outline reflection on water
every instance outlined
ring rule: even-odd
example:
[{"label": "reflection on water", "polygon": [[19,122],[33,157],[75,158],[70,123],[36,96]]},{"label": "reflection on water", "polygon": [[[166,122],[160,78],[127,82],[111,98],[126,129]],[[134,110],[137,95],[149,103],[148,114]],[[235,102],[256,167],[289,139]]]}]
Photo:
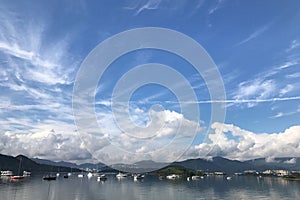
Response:
[{"label": "reflection on water", "polygon": [[160,180],[156,177],[147,176],[143,181],[134,181],[133,178],[125,178],[121,180],[117,180],[114,175],[109,176],[106,182],[97,182],[97,178],[93,177],[89,179],[85,177],[81,179],[74,175],[66,179],[60,177],[55,181],[43,181],[41,176],[29,177],[21,181],[16,181],[12,182],[7,178],[2,178],[0,182],[0,200],[11,199],[23,199],[27,200],[36,199],[73,199],[77,200],[96,199],[148,199],[263,199],[300,199],[300,182],[288,181],[280,178],[268,177],[259,178],[259,177],[234,176],[232,180],[228,180],[224,177],[216,177],[212,176],[196,181],[192,181],[178,180],[174,181],[170,180]]}]

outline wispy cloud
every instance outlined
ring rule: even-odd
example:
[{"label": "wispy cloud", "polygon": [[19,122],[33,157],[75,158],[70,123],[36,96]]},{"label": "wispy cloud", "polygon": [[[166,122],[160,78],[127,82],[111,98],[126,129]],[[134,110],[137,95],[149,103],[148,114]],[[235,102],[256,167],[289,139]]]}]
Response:
[{"label": "wispy cloud", "polygon": [[252,33],[247,37],[241,41],[236,44],[235,46],[238,46],[246,43],[256,38],[265,32],[270,28],[272,23],[269,23],[259,28]]},{"label": "wispy cloud", "polygon": [[124,9],[133,10],[135,11],[134,15],[138,15],[144,11],[145,10],[154,10],[158,9],[163,1],[161,0],[143,0],[141,1],[131,1],[130,4],[125,6]]},{"label": "wispy cloud", "polygon": [[208,14],[211,15],[213,14],[218,10],[224,6],[225,0],[217,0],[216,4],[210,9],[209,8]]},{"label": "wispy cloud", "polygon": [[279,95],[282,96],[290,92],[294,89],[294,86],[290,84],[287,85],[279,91]]},{"label": "wispy cloud", "polygon": [[300,41],[298,40],[293,40],[290,45],[286,50],[286,52],[290,52],[299,47],[300,47]]}]

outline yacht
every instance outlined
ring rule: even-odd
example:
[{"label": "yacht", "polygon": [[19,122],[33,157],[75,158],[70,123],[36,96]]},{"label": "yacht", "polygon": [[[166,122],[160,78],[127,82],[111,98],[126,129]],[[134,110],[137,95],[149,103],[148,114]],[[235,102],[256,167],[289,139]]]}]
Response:
[{"label": "yacht", "polygon": [[125,174],[120,172],[115,176],[118,178],[123,178],[127,177],[127,174]]},{"label": "yacht", "polygon": [[23,176],[31,176],[31,172],[25,171],[23,171]]},{"label": "yacht", "polygon": [[107,178],[105,174],[103,174],[98,177],[97,178],[98,183],[99,181],[103,181],[107,180]]},{"label": "yacht", "polygon": [[12,176],[13,174],[13,172],[9,170],[3,170],[5,171],[1,171],[1,176]]},{"label": "yacht", "polygon": [[139,174],[135,174],[134,177],[134,181],[140,180],[144,179],[145,175]]}]

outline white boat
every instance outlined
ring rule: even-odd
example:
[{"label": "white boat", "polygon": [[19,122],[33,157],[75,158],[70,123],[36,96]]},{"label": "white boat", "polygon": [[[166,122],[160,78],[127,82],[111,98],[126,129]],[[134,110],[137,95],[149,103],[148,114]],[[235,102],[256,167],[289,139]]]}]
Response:
[{"label": "white boat", "polygon": [[55,175],[58,177],[61,175],[58,173]]},{"label": "white boat", "polygon": [[84,176],[84,174],[78,174],[78,178],[83,178]]},{"label": "white boat", "polygon": [[93,175],[90,171],[87,175],[88,178],[91,178]]},{"label": "white boat", "polygon": [[73,174],[69,172],[67,175],[70,176]]},{"label": "white boat", "polygon": [[134,181],[140,180],[144,179],[145,175],[141,174],[135,174],[134,177]]},{"label": "white boat", "polygon": [[120,172],[115,176],[118,178],[123,178],[127,177],[127,174],[125,174]]},{"label": "white boat", "polygon": [[97,176],[97,180],[98,182],[107,180],[107,176],[106,178],[105,174],[100,175],[98,178]]},{"label": "white boat", "polygon": [[3,170],[5,171],[1,171],[1,176],[12,176],[13,174],[13,172],[9,170]]},{"label": "white boat", "polygon": [[187,177],[187,181],[190,181],[191,177]]},{"label": "white boat", "polygon": [[190,178],[193,180],[200,180],[200,176],[196,175],[195,175]]},{"label": "white boat", "polygon": [[165,177],[170,180],[174,180],[180,178],[180,175],[172,174]]},{"label": "white boat", "polygon": [[31,172],[25,171],[23,171],[23,176],[31,176]]},{"label": "white boat", "polygon": [[231,180],[233,178],[229,176],[225,178],[228,180]]}]

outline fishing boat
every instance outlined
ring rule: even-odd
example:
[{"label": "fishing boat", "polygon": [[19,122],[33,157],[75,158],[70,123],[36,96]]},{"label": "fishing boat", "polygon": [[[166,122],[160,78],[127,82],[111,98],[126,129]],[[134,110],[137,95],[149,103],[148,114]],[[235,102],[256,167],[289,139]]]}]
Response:
[{"label": "fishing boat", "polygon": [[43,177],[43,180],[48,180],[48,181],[52,180],[56,180],[57,177],[55,176],[47,175]]}]

